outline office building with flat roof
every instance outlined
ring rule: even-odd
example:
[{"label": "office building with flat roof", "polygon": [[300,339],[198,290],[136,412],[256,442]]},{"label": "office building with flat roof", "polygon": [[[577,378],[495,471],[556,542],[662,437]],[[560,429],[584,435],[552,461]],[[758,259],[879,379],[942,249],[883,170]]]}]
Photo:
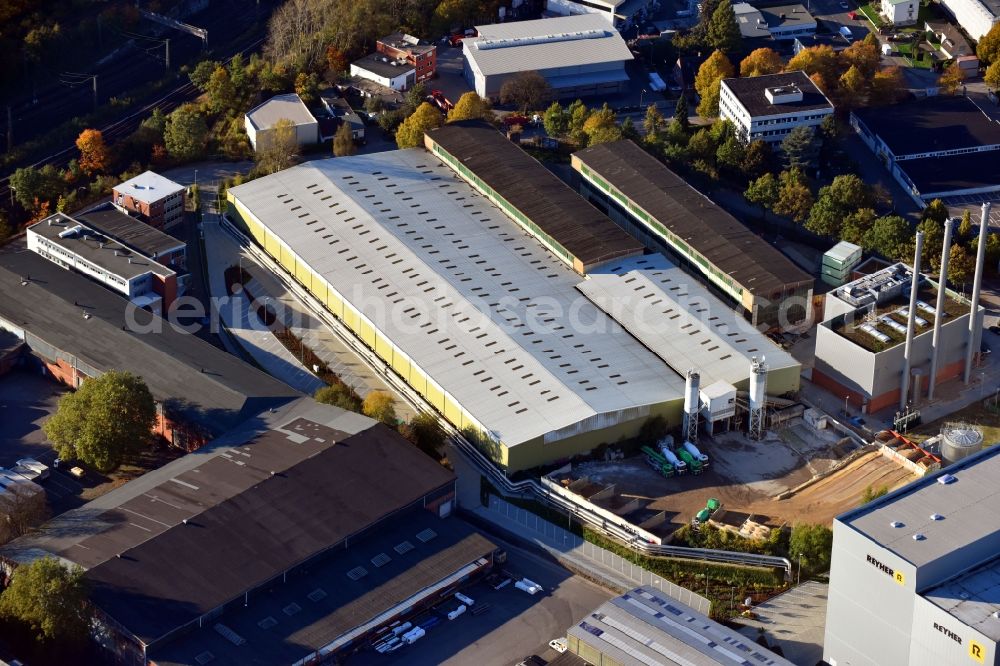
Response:
[{"label": "office building with flat roof", "polygon": [[163,231],[146,224],[134,217],[123,213],[111,205],[91,210],[84,213],[75,213],[72,218],[83,224],[149,259],[182,273],[186,268],[186,243]]},{"label": "office building with flat roof", "polygon": [[644,586],[632,590],[603,604],[570,628],[567,633],[568,652],[593,665],[707,666],[792,666],[791,662],[777,655],[738,632],[714,621],[684,604],[649,586]]},{"label": "office building with flat roof", "polygon": [[170,228],[182,221],[185,207],[186,195],[186,187],[151,171],[147,171],[115,186],[112,190],[112,203],[124,213],[134,215],[144,222],[158,229]]},{"label": "office building with flat roof", "polygon": [[745,143],[761,140],[771,143],[780,143],[794,129],[801,126],[818,127],[826,117],[833,114],[834,106],[803,71],[789,72],[755,77],[723,79],[720,86],[719,114],[721,119],[732,122],[740,139]]},{"label": "office building with flat roof", "polygon": [[634,143],[628,140],[593,146],[572,154],[572,166],[580,174],[582,193],[607,211],[610,217],[649,248],[668,252],[712,287],[713,291],[737,305],[753,325],[781,328],[801,322],[809,313],[814,279],[773,247]]},{"label": "office building with flat roof", "polygon": [[[641,247],[566,186],[554,191],[576,207],[565,209],[545,197],[547,190],[517,166],[491,167],[490,180],[497,187],[521,188],[535,200],[501,208],[460,178],[434,153],[413,149],[311,162],[229,189],[230,217],[365,345],[451,423],[487,443],[496,462],[512,472],[570,456],[636,433],[649,416],[661,415],[679,424],[685,373],[692,367],[736,386],[748,386],[751,356],[765,355],[774,369],[767,387],[776,395],[798,389],[799,365],[683,271],[659,255],[641,256]],[[557,244],[578,255],[579,264],[596,266],[584,280],[567,258],[546,249]],[[549,226],[528,234],[528,202],[532,216]],[[570,210],[580,210],[577,220],[566,216]],[[479,178],[464,166],[467,178]]]},{"label": "office building with flat roof", "polygon": [[1000,486],[996,481],[1000,473],[1000,447],[991,447],[836,518],[835,522],[823,659],[832,666],[882,666],[889,663],[919,666],[998,664],[997,645],[1000,637]]},{"label": "office building with flat roof", "polygon": [[478,36],[465,38],[462,42],[465,80],[483,98],[498,100],[503,83],[524,72],[536,71],[546,78],[556,98],[572,98],[616,94],[625,91],[630,79],[624,65],[634,58],[621,35],[600,14],[587,13],[579,15],[476,26]]}]

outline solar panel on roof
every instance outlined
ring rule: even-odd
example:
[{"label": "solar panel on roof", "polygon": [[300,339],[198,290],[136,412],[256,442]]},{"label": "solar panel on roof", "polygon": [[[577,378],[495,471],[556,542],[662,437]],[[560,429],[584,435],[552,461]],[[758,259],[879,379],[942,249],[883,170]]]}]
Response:
[{"label": "solar panel on roof", "polygon": [[363,567],[359,566],[354,568],[347,572],[347,576],[352,580],[356,581],[366,576],[369,572]]},{"label": "solar panel on roof", "polygon": [[438,534],[433,530],[428,528],[417,533],[416,537],[422,542],[427,542],[435,538]]},{"label": "solar panel on roof", "polygon": [[391,561],[390,557],[384,553],[380,553],[372,558],[371,562],[374,566],[378,568],[383,566]]}]

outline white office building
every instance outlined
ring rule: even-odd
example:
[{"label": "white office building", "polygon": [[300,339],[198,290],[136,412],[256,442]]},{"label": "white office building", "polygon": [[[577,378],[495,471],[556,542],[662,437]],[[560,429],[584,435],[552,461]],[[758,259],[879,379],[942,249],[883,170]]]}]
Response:
[{"label": "white office building", "polygon": [[881,0],[880,12],[889,22],[896,26],[907,26],[917,23],[919,4],[918,0]]},{"label": "white office building", "polygon": [[834,107],[803,71],[796,71],[759,77],[723,79],[720,89],[720,118],[730,120],[736,128],[737,134],[745,143],[760,139],[772,143],[779,143],[795,128],[801,126],[819,126],[825,117],[833,114]]},{"label": "white office building", "polygon": [[992,26],[1000,21],[1000,0],[941,0],[941,4],[955,19],[971,38],[978,41],[991,30]]}]

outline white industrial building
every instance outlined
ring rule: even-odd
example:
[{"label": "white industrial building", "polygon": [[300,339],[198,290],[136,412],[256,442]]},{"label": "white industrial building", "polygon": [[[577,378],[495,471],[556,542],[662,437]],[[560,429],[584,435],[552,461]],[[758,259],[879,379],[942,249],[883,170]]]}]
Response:
[{"label": "white industrial building", "polygon": [[401,58],[393,58],[377,51],[351,63],[350,68],[351,76],[360,77],[396,91],[403,91],[408,89],[416,83],[416,66]]},{"label": "white industrial building", "polygon": [[[708,383],[722,381],[742,389],[748,388],[751,356],[766,354],[772,368],[771,387],[776,394],[797,391],[800,365],[679,268],[657,254],[609,261],[582,277],[438,159],[421,148],[310,162],[228,190],[232,218],[382,361],[451,422],[489,442],[495,460],[510,470],[526,469],[635,434],[649,416],[660,415],[679,425],[686,370],[697,368]],[[518,173],[505,179],[517,188]],[[581,234],[580,227],[560,233]]]},{"label": "white industrial building", "polygon": [[478,36],[467,38],[462,42],[464,61],[464,75],[468,83],[482,98],[497,99],[504,82],[522,72],[537,71],[548,81],[556,97],[588,97],[620,93],[630,81],[624,65],[634,57],[622,37],[600,14],[589,14],[477,26]]},{"label": "white industrial building", "polygon": [[251,144],[255,151],[266,145],[273,133],[273,129],[280,119],[293,122],[297,144],[300,146],[316,144],[320,139],[318,122],[297,94],[290,93],[275,96],[252,109],[245,114],[245,128]]},{"label": "white industrial building", "polygon": [[906,26],[915,24],[918,18],[919,0],[881,0],[880,11],[881,15],[888,21],[895,26]]},{"label": "white industrial building", "polygon": [[1000,447],[991,447],[836,518],[833,527],[833,545],[823,653],[824,661],[832,666],[882,666],[893,664],[924,666],[1000,664],[996,653],[1000,637],[1000,525]]},{"label": "white industrial building", "polygon": [[719,108],[720,118],[732,122],[739,137],[746,143],[759,139],[771,143],[779,143],[794,129],[801,126],[818,127],[826,117],[833,114],[834,106],[802,70],[755,77],[723,79],[721,83]]},{"label": "white industrial building", "polygon": [[941,0],[941,5],[948,11],[971,38],[978,41],[991,30],[993,26],[1000,21],[1000,0]]}]

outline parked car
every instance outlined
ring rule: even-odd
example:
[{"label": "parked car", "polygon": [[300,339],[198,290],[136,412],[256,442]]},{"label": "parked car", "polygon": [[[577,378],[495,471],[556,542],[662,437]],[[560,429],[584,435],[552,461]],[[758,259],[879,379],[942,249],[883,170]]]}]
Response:
[{"label": "parked car", "polygon": [[566,652],[567,648],[568,648],[567,639],[563,637],[549,641],[549,646],[554,650],[560,654]]}]

